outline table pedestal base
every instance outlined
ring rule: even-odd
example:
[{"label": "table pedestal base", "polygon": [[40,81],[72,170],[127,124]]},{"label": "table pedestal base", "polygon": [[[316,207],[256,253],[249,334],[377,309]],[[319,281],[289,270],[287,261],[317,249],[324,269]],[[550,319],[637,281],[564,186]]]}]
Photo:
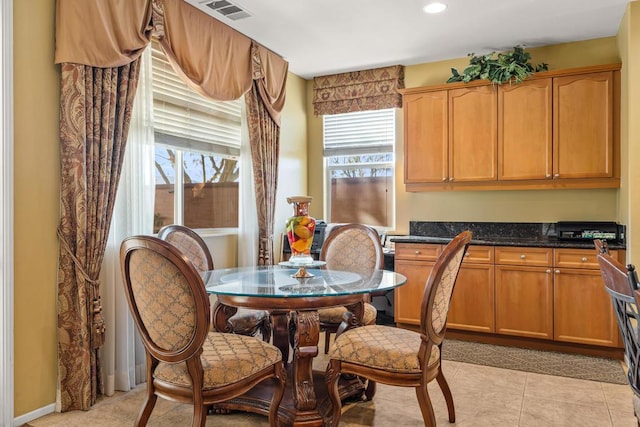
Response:
[{"label": "table pedestal base", "polygon": [[[315,409],[307,410],[299,410],[295,408],[291,387],[287,386],[278,412],[279,420],[282,425],[296,427],[320,427],[326,424],[324,420],[331,416],[333,408],[328,396],[324,376],[324,372],[314,371],[313,375],[317,403]],[[221,403],[213,405],[212,413],[223,413],[233,410],[258,413],[267,417],[272,393],[271,381],[266,380],[255,387],[240,397]],[[365,387],[358,378],[349,380],[340,379],[339,387],[341,400],[363,398]],[[291,369],[288,369],[288,375],[291,375]]]}]

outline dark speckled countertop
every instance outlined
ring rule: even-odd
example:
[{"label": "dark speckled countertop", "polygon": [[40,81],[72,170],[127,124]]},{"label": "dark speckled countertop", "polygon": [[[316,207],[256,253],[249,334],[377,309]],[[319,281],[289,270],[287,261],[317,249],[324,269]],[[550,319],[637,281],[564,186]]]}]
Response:
[{"label": "dark speckled countertop", "polygon": [[[592,240],[578,241],[557,240],[554,223],[477,223],[455,222],[426,222],[410,221],[410,236],[388,236],[391,241],[397,243],[423,243],[446,244],[456,235],[465,230],[472,230],[474,237],[471,243],[475,245],[536,247],[559,248],[574,248],[595,249]],[[622,243],[614,243],[608,242],[608,246],[612,249],[625,249],[626,245]]]}]

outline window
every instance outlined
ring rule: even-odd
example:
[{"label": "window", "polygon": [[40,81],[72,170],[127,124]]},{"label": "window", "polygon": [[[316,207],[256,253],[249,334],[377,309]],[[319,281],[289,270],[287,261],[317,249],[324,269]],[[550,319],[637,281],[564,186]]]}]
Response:
[{"label": "window", "polygon": [[369,111],[323,116],[324,149],[327,203],[326,215],[329,222],[351,222],[390,228],[394,226],[394,152],[395,130],[395,109]]},{"label": "window", "polygon": [[154,214],[154,231],[158,231],[163,225],[175,223],[194,228],[238,227],[238,196],[239,174],[238,159],[240,154],[241,126],[241,101],[217,102],[204,97],[192,90],[177,76],[157,43],[152,43],[152,77],[156,180],[156,188]]}]

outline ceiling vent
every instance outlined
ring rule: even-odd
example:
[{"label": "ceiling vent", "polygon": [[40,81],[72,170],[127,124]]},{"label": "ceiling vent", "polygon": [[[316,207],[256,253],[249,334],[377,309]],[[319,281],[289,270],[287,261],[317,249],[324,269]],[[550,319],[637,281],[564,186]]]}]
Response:
[{"label": "ceiling vent", "polygon": [[235,21],[253,16],[245,10],[227,0],[215,0],[204,4],[215,12],[225,17]]}]

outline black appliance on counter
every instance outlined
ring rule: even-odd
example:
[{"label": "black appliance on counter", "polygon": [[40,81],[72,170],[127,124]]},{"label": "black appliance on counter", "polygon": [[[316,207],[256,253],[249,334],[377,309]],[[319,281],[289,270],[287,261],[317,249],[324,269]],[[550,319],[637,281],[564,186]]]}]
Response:
[{"label": "black appliance on counter", "polygon": [[556,222],[556,232],[558,240],[569,241],[590,241],[597,239],[606,240],[606,242],[623,244],[625,240],[625,227],[614,222],[588,222],[568,221]]}]

